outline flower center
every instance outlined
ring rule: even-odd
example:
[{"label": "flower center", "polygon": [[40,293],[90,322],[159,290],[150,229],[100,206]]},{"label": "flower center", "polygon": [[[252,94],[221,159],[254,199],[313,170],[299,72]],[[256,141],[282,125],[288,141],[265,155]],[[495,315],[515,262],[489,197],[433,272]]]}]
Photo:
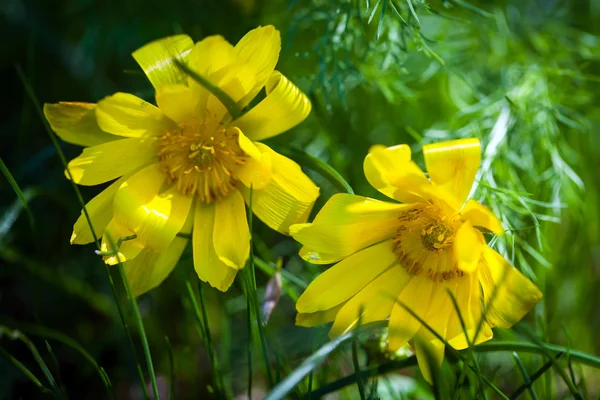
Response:
[{"label": "flower center", "polygon": [[234,173],[246,162],[247,157],[238,144],[238,134],[236,130],[227,128],[212,119],[201,120],[196,120],[180,124],[178,128],[166,132],[158,141],[157,151],[161,168],[167,175],[170,183],[175,183],[178,189],[185,195],[192,196],[196,195],[202,203],[210,203],[224,197],[234,190],[238,182]]},{"label": "flower center", "polygon": [[398,219],[399,225],[395,235],[392,240],[394,252],[401,266],[411,274],[416,275],[426,271],[428,277],[434,281],[440,282],[465,275],[462,271],[458,269],[455,261],[452,246],[455,233],[459,223],[457,217],[449,218],[443,214],[442,210],[434,205],[418,205],[404,213]]}]

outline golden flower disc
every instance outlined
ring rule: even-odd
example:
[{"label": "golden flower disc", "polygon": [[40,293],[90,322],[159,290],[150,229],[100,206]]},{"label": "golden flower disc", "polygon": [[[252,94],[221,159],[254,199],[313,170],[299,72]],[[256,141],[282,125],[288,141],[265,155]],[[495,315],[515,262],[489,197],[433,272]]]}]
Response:
[{"label": "golden flower disc", "polygon": [[393,240],[393,249],[401,266],[405,268],[410,274],[418,275],[424,271],[431,280],[439,282],[463,276],[464,272],[458,269],[454,256],[452,246],[455,234],[460,224],[458,216],[450,218],[444,215],[442,210],[434,205],[417,205],[398,218],[399,225]]},{"label": "golden flower disc", "polygon": [[196,120],[180,124],[178,128],[168,131],[159,138],[157,149],[161,168],[168,176],[169,182],[174,184],[186,196],[196,196],[204,203],[210,203],[226,196],[233,191],[238,183],[234,173],[246,162],[247,157],[238,144],[238,131],[234,128],[227,128],[217,122],[210,119]]}]

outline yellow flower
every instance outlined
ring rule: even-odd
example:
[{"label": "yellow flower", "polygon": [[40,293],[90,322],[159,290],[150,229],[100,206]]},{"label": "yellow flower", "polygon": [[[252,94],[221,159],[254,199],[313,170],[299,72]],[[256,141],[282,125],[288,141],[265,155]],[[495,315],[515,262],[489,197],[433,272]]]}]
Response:
[{"label": "yellow flower", "polygon": [[350,194],[337,194],[330,199],[316,217],[313,223],[294,225],[290,230],[295,239],[303,244],[300,254],[307,261],[318,264],[337,263],[314,280],[297,302],[297,325],[310,326],[334,321],[329,336],[343,334],[357,325],[388,318],[389,349],[395,351],[413,339],[420,367],[427,379],[431,380],[426,354],[431,354],[440,365],[443,359],[444,344],[405,309],[403,304],[414,312],[457,350],[467,347],[468,343],[448,291],[455,296],[471,342],[482,314],[482,303],[487,308],[486,319],[475,343],[491,339],[493,326],[508,328],[521,319],[542,296],[538,288],[495,251],[488,247],[481,231],[489,231],[499,235],[503,233],[501,223],[492,212],[474,200],[466,201],[481,161],[480,142],[476,139],[465,139],[424,146],[424,153],[429,179],[411,159],[410,149],[406,144],[390,147],[374,146],[364,160],[364,172],[369,183],[382,193],[405,204],[385,202]]},{"label": "yellow flower", "polygon": [[[69,163],[69,170],[75,182],[81,185],[96,185],[118,179],[86,205],[96,234],[102,237],[102,251],[110,250],[107,234],[115,239],[128,238],[120,244],[118,256],[105,256],[105,262],[112,264],[123,261],[134,292],[139,295],[160,284],[174,267],[187,243],[178,233],[192,233],[194,266],[200,279],[225,292],[248,258],[250,237],[245,208],[252,187],[253,213],[269,227],[287,235],[292,223],[305,222],[320,191],[297,164],[256,141],[277,135],[301,123],[310,113],[311,105],[307,97],[280,73],[274,70],[280,52],[280,34],[273,26],[266,26],[250,31],[234,47],[220,36],[211,36],[195,44],[187,35],[172,36],[148,44],[134,52],[133,56],[155,88],[157,107],[129,93],[117,93],[96,103],[70,103],[46,104],[43,111],[54,131],[66,142],[87,146],[81,155]],[[212,92],[186,75],[176,63],[176,59],[224,92],[242,109],[248,106],[262,88],[266,88],[266,97],[241,116],[234,118]],[[71,244],[86,244],[94,240],[83,213],[74,226]]]}]

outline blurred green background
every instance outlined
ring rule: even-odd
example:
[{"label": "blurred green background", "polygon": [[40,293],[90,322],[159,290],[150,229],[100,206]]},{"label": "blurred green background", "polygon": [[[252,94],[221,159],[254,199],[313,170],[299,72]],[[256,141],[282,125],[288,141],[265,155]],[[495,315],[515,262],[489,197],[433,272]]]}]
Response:
[{"label": "blurred green background", "polygon": [[[544,299],[514,331],[496,331],[496,338],[532,340],[526,332],[545,342],[567,346],[592,354],[600,355],[600,236],[598,219],[600,208],[600,2],[596,0],[496,0],[492,1],[348,0],[251,0],[193,1],[3,0],[0,6],[1,139],[0,156],[27,198],[31,219],[5,178],[0,181],[0,326],[0,348],[22,362],[38,376],[43,376],[26,345],[10,336],[13,328],[30,337],[64,392],[74,399],[105,399],[108,395],[92,364],[55,335],[75,339],[109,375],[118,398],[143,398],[130,345],[114,302],[106,272],[92,246],[69,246],[72,225],[81,209],[38,113],[15,69],[20,67],[40,102],[97,101],[117,91],[130,92],[153,102],[153,90],[129,53],[153,39],[184,32],[196,40],[218,33],[234,43],[257,25],[273,24],[282,32],[282,51],[277,68],[305,91],[313,103],[313,113],[302,125],[267,142],[282,153],[297,148],[333,166],[359,194],[379,198],[363,177],[362,162],[371,144],[410,143],[419,163],[421,144],[450,138],[479,137],[484,145],[484,158],[475,196],[499,214],[510,233],[493,244],[544,291]],[[191,273],[191,248],[187,250],[175,271],[161,286],[139,299],[162,397],[167,398],[171,386],[178,398],[213,398],[211,363],[198,334],[185,282]],[[260,297],[278,263],[283,266],[283,292],[265,328],[278,378],[282,378],[327,340],[326,329],[295,328],[293,299],[323,268],[304,264],[296,255],[298,247],[292,239],[275,233],[256,222],[256,252],[267,263],[256,271]],[[239,281],[225,295],[205,286],[213,337],[229,396],[246,399],[248,376],[246,302]],[[381,398],[431,398],[434,394],[414,367],[383,378],[373,393]],[[4,357],[0,357],[0,398],[48,398]],[[509,353],[482,358],[485,374],[508,395],[523,382]],[[353,372],[349,351],[343,350],[314,373],[313,389]],[[570,397],[555,369],[534,384],[541,398]],[[583,396],[593,398],[600,393],[600,373],[589,368],[574,368]],[[260,398],[269,390],[258,346],[252,354],[253,397]],[[322,190],[315,211],[338,189],[317,171],[305,168]],[[361,353],[364,366],[378,364],[375,339],[363,343]],[[133,325],[118,273],[111,269],[129,326]],[[522,355],[530,374],[546,362],[542,358]],[[359,398],[355,385],[337,393],[333,398]],[[82,149],[62,142],[62,149],[70,160]],[[86,202],[100,191],[99,187],[80,187]],[[143,360],[139,338],[132,329],[137,356]],[[306,380],[296,394],[307,392]]]}]

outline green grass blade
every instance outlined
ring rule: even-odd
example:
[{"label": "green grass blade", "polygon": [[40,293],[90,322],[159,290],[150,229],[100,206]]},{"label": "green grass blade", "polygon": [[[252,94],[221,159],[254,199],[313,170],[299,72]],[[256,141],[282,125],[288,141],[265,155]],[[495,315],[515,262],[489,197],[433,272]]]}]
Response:
[{"label": "green grass blade", "polygon": [[321,160],[298,149],[292,148],[280,148],[279,150],[283,156],[284,155],[292,159],[301,165],[318,173],[326,179],[340,192],[354,194],[354,190],[352,188],[339,172],[332,167]]},{"label": "green grass blade", "polygon": [[19,199],[27,215],[30,227],[33,233],[35,233],[35,220],[33,214],[30,209],[28,203],[28,199],[20,188],[7,166],[5,164],[0,156],[0,170],[5,177],[9,183],[11,187]]},{"label": "green grass blade", "polygon": [[[579,391],[575,385],[575,382],[571,380],[567,374],[556,361],[558,357],[545,347],[539,339],[538,339],[532,334],[523,330],[518,330],[523,334],[531,340],[537,345],[544,356],[549,360],[556,371],[561,377],[565,383],[571,393],[575,399],[582,399],[581,395]],[[561,350],[559,353],[564,353],[569,351],[567,347],[565,350]]]},{"label": "green grass blade", "polygon": [[31,227],[31,232],[35,233],[35,220],[29,206],[28,196],[25,196],[19,185],[2,159],[0,156],[0,170],[19,199],[23,208],[27,214],[27,218],[29,222],[29,226]]},{"label": "green grass blade", "polygon": [[358,358],[358,340],[355,336],[352,342],[352,359],[355,372],[356,376],[356,380],[361,400],[365,400],[365,391],[364,382],[361,377],[361,373],[360,364]]},{"label": "green grass blade", "polygon": [[198,282],[198,290],[203,321],[204,329],[204,335],[206,342],[206,347],[210,357],[214,376],[215,378],[216,391],[219,396],[225,397],[223,383],[218,361],[214,350],[210,328],[210,324],[207,309],[206,299],[205,299],[202,282]]},{"label": "green grass blade", "polygon": [[109,297],[95,289],[92,285],[69,274],[63,272],[55,266],[51,266],[32,258],[25,254],[10,246],[2,246],[0,249],[0,259],[3,261],[21,265],[24,271],[33,277],[44,281],[59,288],[69,295],[85,303],[92,309],[109,318],[116,317],[112,311],[112,302]]},{"label": "green grass blade", "polygon": [[45,344],[48,352],[52,361],[52,364],[56,372],[57,380],[58,384],[60,387],[64,387],[62,383],[62,380],[60,370],[60,366],[53,350],[51,346],[47,340],[45,340]]},{"label": "green grass blade", "polygon": [[[402,360],[396,360],[367,369],[362,370],[359,377],[364,380],[374,377],[387,374],[391,372],[400,370],[417,365],[417,361],[416,356],[411,356]],[[322,386],[312,392],[307,394],[304,398],[308,399],[314,396],[314,398],[320,398],[326,395],[340,390],[348,386],[356,383],[357,375],[353,373],[335,381]]]},{"label": "green grass blade", "polygon": [[6,337],[12,340],[18,340],[25,344],[31,353],[34,359],[38,365],[47,381],[50,387],[50,390],[57,399],[64,399],[66,398],[58,386],[58,385],[52,374],[48,368],[45,362],[39,353],[36,347],[30,339],[18,330],[13,330],[3,326],[0,326],[0,337]]},{"label": "green grass blade", "polygon": [[306,289],[309,285],[304,281],[297,277],[288,271],[282,268],[277,270],[277,268],[266,261],[260,258],[255,255],[254,258],[255,265],[257,266],[270,277],[271,277],[278,271],[281,272],[282,278],[283,281],[287,281],[293,283],[301,289]]},{"label": "green grass blade", "polygon": [[[450,297],[451,301],[459,319],[460,325],[468,344],[468,351],[467,356],[460,374],[457,385],[457,389],[461,388],[463,386],[464,380],[466,377],[467,368],[470,364],[472,359],[474,362],[475,371],[480,382],[483,381],[480,368],[477,362],[476,358],[473,357],[473,344],[469,337],[465,322],[456,299],[451,291],[447,288],[447,292]],[[458,390],[455,393],[454,399],[457,400],[460,393]],[[476,338],[476,333],[473,337]]]},{"label": "green grass blade", "polygon": [[40,380],[24,365],[22,363],[1,347],[0,348],[0,355],[6,359],[18,369],[30,380],[44,393],[51,393],[53,391],[44,386]]},{"label": "green grass blade", "polygon": [[169,336],[165,336],[165,341],[168,352],[169,364],[169,373],[170,379],[169,400],[174,400],[178,397],[176,397],[175,383],[176,379],[175,364],[172,347],[171,343],[168,337]]},{"label": "green grass blade", "polygon": [[257,292],[256,273],[255,275],[253,244],[252,238],[253,234],[253,214],[252,212],[253,190],[251,186],[250,190],[248,206],[248,223],[251,240],[249,258],[244,273],[246,284],[246,294],[248,298],[248,314],[253,317],[256,325],[262,352],[263,359],[270,389],[274,386],[274,381],[270,365],[270,361],[263,323],[261,316],[261,308]]},{"label": "green grass blade", "polygon": [[235,120],[243,115],[243,111],[231,97],[219,87],[214,85],[207,79],[190,68],[184,63],[173,57],[173,62],[186,74],[214,95],[223,105]]},{"label": "green grass blade", "polygon": [[[535,344],[528,342],[500,341],[492,341],[476,345],[474,348],[476,352],[486,353],[489,352],[524,352],[536,354],[545,355],[549,352],[554,352],[558,353],[567,351],[566,347],[544,343]],[[597,369],[600,369],[600,357],[578,351],[571,349],[570,354],[572,360]]]},{"label": "green grass blade", "polygon": [[[252,341],[253,336],[252,329],[252,308],[250,300],[249,289],[248,285],[246,283],[246,296],[247,318],[247,333],[248,337],[247,350],[247,365],[248,369],[247,386],[247,394],[249,399],[252,399],[253,372],[252,361]],[[246,278],[246,274],[244,272],[244,278]],[[247,278],[243,280],[247,283]]]},{"label": "green grass blade", "polygon": [[[439,340],[443,343],[447,349],[464,362],[467,358],[464,356],[448,344],[444,337],[443,337],[437,332],[411,309],[402,302],[396,302],[416,319],[424,327],[428,330]],[[490,381],[485,376],[481,376],[482,381],[486,384],[504,400],[509,400],[504,393],[500,390]],[[469,366],[473,371],[476,368]],[[476,333],[474,337],[476,339]]]},{"label": "green grass blade", "polygon": [[421,23],[415,9],[413,5],[412,0],[406,0],[407,3],[410,11],[412,15],[420,27]]},{"label": "green grass blade", "polygon": [[76,341],[70,337],[60,332],[43,326],[37,325],[25,324],[12,321],[7,321],[3,320],[2,322],[6,325],[23,332],[40,337],[57,341],[73,349],[83,356],[98,372],[105,386],[113,398],[117,398],[116,397],[113,391],[112,384],[108,376],[102,368],[98,364],[91,354]]},{"label": "green grass blade", "polygon": [[[523,391],[528,390],[532,399],[533,400],[538,400],[538,397],[533,387],[533,384],[537,378],[539,378],[546,370],[550,368],[552,364],[548,363],[539,370],[531,378],[528,374],[517,352],[513,352],[513,357],[522,376],[525,381],[523,385],[516,390],[510,398],[513,400],[517,398]],[[544,371],[539,374],[536,378],[536,374],[543,370]]]},{"label": "green grass blade", "polygon": [[[17,64],[16,69],[24,87],[34,106],[39,117],[43,124],[62,163],[68,178],[79,202],[95,242],[98,251],[102,251],[99,242],[84,201],[80,191],[73,179],[65,156],[56,137],[49,124],[44,117],[41,107],[33,89],[19,66]],[[119,314],[122,324],[124,327],[136,366],[145,398],[149,399],[145,381],[133,342],[123,311],[121,307],[114,283],[108,265],[104,264],[107,277]]]},{"label": "green grass blade", "polygon": [[[367,324],[334,339],[325,344],[304,361],[276,386],[273,389],[263,400],[278,400],[283,399],[309,374],[318,367],[334,352],[343,344],[349,341],[359,334],[369,332],[376,329],[380,329],[386,325],[386,322],[382,321],[374,323]],[[355,380],[356,375],[353,374]]]},{"label": "green grass blade", "polygon": [[[200,306],[194,294],[194,291],[190,279],[185,279],[185,283],[189,299],[193,309],[196,322],[196,328],[210,359],[213,376],[214,389],[218,398],[225,397],[225,388],[223,378],[219,367],[219,363],[212,342],[212,338],[209,326],[210,326],[202,282],[198,280],[198,285],[197,289],[200,302]],[[193,277],[197,275],[192,271]]]},{"label": "green grass blade", "polygon": [[123,265],[119,261],[118,267],[127,295],[130,301],[130,304],[134,314],[136,324],[138,329],[147,365],[148,373],[150,378],[155,400],[158,400],[160,397],[158,392],[158,388],[148,341],[138,305],[135,297],[132,292],[130,284],[124,271]]}]

